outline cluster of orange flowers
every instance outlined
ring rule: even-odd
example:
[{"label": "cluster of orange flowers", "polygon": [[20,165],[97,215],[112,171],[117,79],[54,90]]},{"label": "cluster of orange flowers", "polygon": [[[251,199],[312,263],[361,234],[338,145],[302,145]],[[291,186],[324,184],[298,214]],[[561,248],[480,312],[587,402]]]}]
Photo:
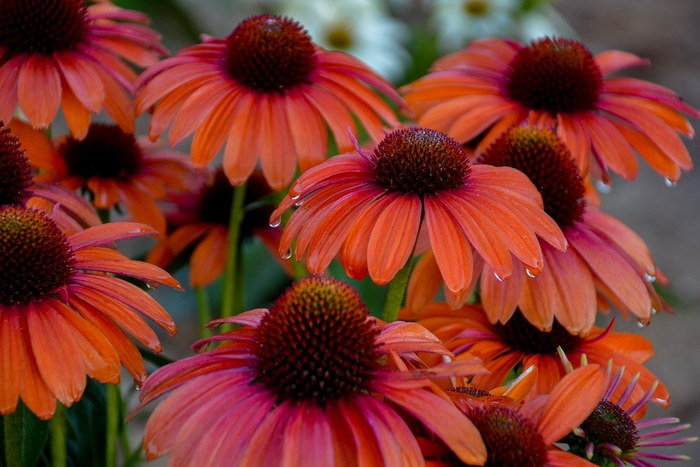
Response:
[{"label": "cluster of orange flowers", "polygon": [[[612,172],[629,181],[636,177],[639,156],[672,183],[693,163],[679,136],[694,136],[686,117],[700,114],[670,90],[641,80],[606,75],[647,61],[629,53],[609,50],[595,56],[573,39],[544,38],[527,45],[504,39],[482,39],[436,62],[427,76],[398,89],[361,62],[341,52],[323,50],[294,20],[265,14],[242,21],[227,38],[208,38],[169,57],[142,13],[119,8],[106,0],[86,6],[82,0],[5,0],[0,11],[0,225],[0,415],[10,416],[22,402],[40,419],[52,419],[58,401],[67,407],[82,398],[87,376],[103,383],[118,383],[122,364],[142,387],[139,409],[167,393],[146,426],[144,446],[148,460],[170,453],[169,465],[333,465],[532,466],[654,466],[654,459],[683,460],[684,456],[646,451],[646,447],[685,444],[695,438],[654,439],[687,429],[683,424],[644,433],[638,430],[677,419],[642,420],[648,401],[668,406],[669,392],[644,365],[654,351],[643,337],[594,326],[598,311],[615,310],[644,324],[667,307],[651,283],[664,280],[641,237],[600,209],[595,183],[610,184]],[[158,339],[142,315],[174,334],[173,319],[145,291],[118,276],[180,288],[163,268],[182,256],[189,258],[191,285],[199,289],[215,282],[230,265],[232,244],[254,234],[279,255],[281,263],[298,280],[270,306],[213,320],[210,329],[226,323],[228,330],[195,343],[198,353],[217,342],[216,349],[161,367],[148,377],[138,349],[126,333],[155,352],[161,351]],[[372,317],[353,287],[323,274],[337,258],[349,278],[390,286],[383,319]],[[147,235],[159,238],[146,264],[119,254],[112,242]],[[45,132],[61,108],[70,133],[52,138]],[[190,160],[157,140],[164,132],[171,147],[193,135]],[[146,112],[151,120],[147,137],[134,137],[134,118]],[[113,208],[132,217],[134,222],[103,222]],[[114,123],[91,123],[91,116],[104,110]],[[286,193],[276,207],[264,203],[278,192]],[[292,255],[305,261],[302,272],[287,261]],[[223,149],[220,169],[206,169]],[[331,142],[339,153],[327,158]]]}]

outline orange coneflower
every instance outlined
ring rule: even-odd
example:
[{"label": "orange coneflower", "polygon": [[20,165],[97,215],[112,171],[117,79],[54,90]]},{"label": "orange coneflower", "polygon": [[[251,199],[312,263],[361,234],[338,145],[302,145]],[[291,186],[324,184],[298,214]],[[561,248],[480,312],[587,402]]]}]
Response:
[{"label": "orange coneflower", "polygon": [[[451,393],[451,397],[456,406],[474,423],[483,438],[487,451],[487,460],[483,467],[591,467],[595,465],[559,448],[555,443],[575,429],[595,408],[605,390],[605,374],[597,364],[575,370],[560,380],[549,395],[520,404],[508,398],[474,397],[465,394]],[[463,465],[447,450],[439,444],[428,441],[422,444],[429,467],[457,467]]]},{"label": "orange coneflower", "polygon": [[[173,208],[166,210],[169,232],[150,252],[146,260],[161,267],[166,267],[179,257],[190,252],[190,285],[203,288],[219,278],[224,271],[228,249],[228,233],[234,190],[221,168],[215,171],[201,173],[191,191],[169,193],[165,200]],[[279,257],[277,250],[281,236],[280,230],[269,226],[269,218],[274,208],[270,203],[253,209],[246,209],[241,226],[241,239],[257,236],[280,263],[289,275],[294,276],[289,261]],[[244,206],[257,202],[272,192],[261,173],[255,170],[247,182]]]},{"label": "orange coneflower", "polygon": [[186,176],[190,171],[190,163],[184,154],[163,148],[144,137],[137,138],[115,125],[98,123],[92,124],[84,139],[79,140],[67,135],[55,138],[53,142],[46,136],[18,120],[13,120],[9,126],[18,136],[31,165],[41,170],[35,177],[36,181],[57,182],[72,190],[84,189],[90,192],[93,204],[100,209],[110,209],[118,204],[123,205],[135,221],[152,226],[161,233],[165,232],[166,224],[164,215],[155,201],[164,197],[166,187],[185,188]]},{"label": "orange coneflower", "polygon": [[150,349],[160,352],[158,337],[139,314],[146,316],[171,334],[175,334],[175,325],[165,310],[140,288],[114,276],[110,273],[128,276],[151,283],[179,287],[178,283],[166,272],[150,264],[130,260],[113,249],[104,247],[117,240],[153,234],[153,230],[141,224],[118,223],[96,226],[67,235],[42,211],[17,205],[7,205],[0,208],[0,335],[0,414],[5,415],[14,412],[20,397],[28,408],[42,420],[53,417],[57,399],[67,406],[80,399],[85,388],[87,375],[101,382],[115,383],[119,381],[121,363],[140,385],[145,378],[146,372],[139,351],[121,327]]},{"label": "orange coneflower", "polygon": [[53,213],[54,220],[62,230],[76,231],[86,227],[101,224],[100,220],[93,207],[76,194],[64,188],[48,184],[33,182],[29,161],[20,147],[19,139],[0,121],[0,206],[11,205],[25,205],[38,208]]},{"label": "orange coneflower", "polygon": [[147,460],[169,453],[169,466],[277,465],[332,466],[341,458],[345,465],[362,465],[366,462],[381,466],[422,465],[423,458],[414,436],[399,413],[408,413],[444,442],[463,461],[471,465],[483,465],[486,456],[483,444],[474,427],[431,382],[429,378],[472,374],[484,371],[476,361],[447,364],[433,369],[408,369],[401,356],[416,362],[415,352],[431,352],[441,355],[450,355],[434,336],[418,325],[400,322],[386,324],[371,316],[352,288],[332,278],[309,277],[295,284],[276,300],[270,309],[258,309],[212,323],[237,323],[245,326],[198,342],[193,347],[200,350],[215,340],[225,342],[215,350],[162,367],[151,375],[142,388],[140,408],[168,392],[168,396],[155,410],[146,425],[144,443]]},{"label": "orange coneflower", "polygon": [[382,127],[399,125],[395,113],[371,88],[377,89],[404,109],[405,104],[390,84],[357,59],[341,52],[324,50],[314,45],[303,27],[291,19],[261,14],[245,20],[226,38],[206,38],[202,44],[190,47],[150,68],[139,79],[135,108],[138,115],[156,104],[151,121],[150,136],[155,139],[172,123],[168,141],[173,146],[193,132],[192,157],[197,168],[208,164],[226,142],[222,166],[234,186],[244,182],[256,166],[259,156],[267,182],[276,190],[286,187],[294,176],[298,161],[302,172],[326,159],[328,149],[327,124],[341,153],[353,148],[348,128],[357,136],[354,115],[376,142],[383,136]]},{"label": "orange coneflower", "polygon": [[128,109],[132,87],[137,75],[120,57],[142,68],[151,65],[168,52],[159,43],[160,35],[145,26],[150,21],[143,13],[122,9],[107,2],[85,7],[83,0],[4,0],[0,5],[0,84],[3,90],[3,97],[0,101],[0,120],[9,121],[18,105],[34,127],[44,129],[53,121],[60,105],[73,136],[81,140],[88,130],[92,113],[96,113],[103,109],[128,133],[134,130],[133,112]]},{"label": "orange coneflower", "polygon": [[[540,241],[545,267],[537,277],[531,277],[524,265],[515,268],[510,280],[502,281],[495,277],[493,268],[487,264],[483,266],[480,289],[482,304],[492,322],[507,322],[517,306],[531,323],[543,330],[551,327],[555,316],[559,323],[575,334],[588,332],[595,322],[598,301],[597,294],[609,298],[626,316],[630,310],[641,323],[648,323],[653,311],[661,311],[665,306],[650,282],[658,273],[645,243],[621,222],[605,214],[586,202],[584,184],[576,165],[562,141],[550,129],[525,126],[516,126],[505,132],[481,157],[482,164],[503,167],[512,167],[523,172],[539,190],[544,202],[544,210],[560,227],[570,246],[565,253]],[[421,265],[412,279],[409,301],[412,310],[417,311],[427,300],[431,300],[429,288],[434,287],[434,279],[425,277],[435,266]],[[421,261],[434,262],[433,255],[428,255]]]},{"label": "orange coneflower", "polygon": [[592,173],[604,182],[609,182],[609,169],[627,179],[636,178],[638,164],[633,151],[637,151],[652,167],[670,181],[678,181],[681,170],[692,169],[692,161],[677,132],[691,138],[695,132],[681,113],[700,118],[700,112],[683,102],[679,96],[667,88],[634,78],[602,78],[608,74],[633,66],[644,65],[648,62],[630,53],[613,50],[603,52],[594,57],[583,45],[573,40],[558,38],[542,38],[527,46],[507,39],[487,39],[476,41],[464,50],[442,58],[434,64],[432,73],[405,87],[406,100],[418,116],[418,124],[442,131],[461,142],[468,142],[485,132],[476,152],[483,151],[510,126],[527,120],[552,126],[569,147],[583,174]]},{"label": "orange coneflower", "polygon": [[[690,460],[689,456],[656,452],[648,452],[644,448],[653,447],[677,446],[697,441],[698,437],[690,437],[667,439],[654,439],[675,434],[690,428],[690,423],[649,431],[639,431],[652,427],[679,423],[678,419],[669,417],[642,421],[646,406],[653,392],[654,386],[648,390],[642,399],[630,405],[629,397],[639,382],[634,377],[621,394],[618,388],[624,371],[622,367],[611,381],[596,408],[573,432],[561,441],[570,446],[570,451],[588,459],[599,465],[608,464],[623,467],[627,465],[638,467],[659,467],[652,460],[681,461]],[[608,367],[608,377],[613,373]]]},{"label": "orange coneflower", "polygon": [[[456,310],[444,303],[432,303],[415,320],[435,334],[458,358],[482,358],[485,367],[492,373],[485,375],[476,375],[472,382],[479,387],[489,390],[501,384],[506,378],[511,370],[520,364],[526,368],[532,365],[537,366],[539,375],[537,383],[531,395],[548,394],[566,372],[557,350],[560,346],[571,361],[578,361],[584,353],[589,361],[605,367],[611,358],[615,370],[623,366],[627,368],[623,382],[628,383],[634,374],[641,373],[640,385],[633,395],[635,401],[641,399],[643,392],[653,385],[657,379],[643,364],[654,355],[652,344],[646,338],[634,334],[614,332],[614,321],[605,329],[595,327],[585,336],[573,335],[555,320],[550,331],[542,331],[528,322],[519,310],[505,323],[491,324],[483,308],[477,305],[468,305]],[[669,394],[664,384],[659,384],[653,394],[653,401],[663,405],[669,405]],[[403,310],[399,317],[406,318],[409,311]]]},{"label": "orange coneflower", "polygon": [[389,133],[369,156],[357,147],[357,152],[337,156],[303,174],[294,184],[271,220],[276,223],[283,212],[294,205],[304,203],[292,215],[285,228],[279,250],[287,255],[294,236],[298,236],[295,250],[298,259],[308,248],[307,265],[312,274],[322,272],[340,249],[342,262],[348,275],[360,279],[368,273],[377,284],[388,283],[411,257],[421,224],[425,221],[431,246],[448,290],[457,295],[468,289],[472,281],[473,247],[501,278],[508,278],[514,270],[511,253],[536,273],[543,267],[537,234],[556,248],[563,249],[567,246],[558,227],[541,209],[541,196],[525,176],[517,170],[470,164],[466,153],[461,145],[440,132],[421,128],[408,128]]}]

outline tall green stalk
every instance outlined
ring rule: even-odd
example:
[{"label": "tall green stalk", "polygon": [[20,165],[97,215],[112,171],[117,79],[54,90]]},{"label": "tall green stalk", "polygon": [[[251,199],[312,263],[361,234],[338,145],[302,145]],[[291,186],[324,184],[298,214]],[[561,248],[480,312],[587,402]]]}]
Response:
[{"label": "tall green stalk", "polygon": [[234,188],[234,193],[230,212],[228,238],[228,248],[224,278],[221,317],[224,318],[236,315],[243,311],[241,304],[242,302],[242,292],[241,281],[237,277],[239,270],[239,253],[241,233],[241,226],[244,215],[243,207],[244,203],[246,188],[246,183]]},{"label": "tall green stalk", "polygon": [[382,319],[386,322],[392,322],[397,320],[400,308],[401,308],[406,290],[413,262],[413,255],[411,255],[406,263],[401,270],[400,269],[390,283],[388,292],[384,307]]}]

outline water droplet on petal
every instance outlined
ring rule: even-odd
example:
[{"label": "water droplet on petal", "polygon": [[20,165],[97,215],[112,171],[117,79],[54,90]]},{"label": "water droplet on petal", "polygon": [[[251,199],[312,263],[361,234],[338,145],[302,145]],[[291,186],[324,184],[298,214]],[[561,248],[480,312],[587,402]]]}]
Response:
[{"label": "water droplet on petal", "polygon": [[669,180],[671,179],[666,178],[664,181],[667,187],[673,187],[677,186],[678,181]]},{"label": "water droplet on petal", "polygon": [[497,273],[494,272],[494,275],[497,280],[501,282],[503,282],[504,279],[500,277]]},{"label": "water droplet on petal", "polygon": [[656,280],[656,276],[650,275],[645,273],[646,280],[651,283],[655,282]]},{"label": "water droplet on petal", "polygon": [[281,217],[279,217],[277,218],[271,219],[269,225],[274,228],[278,227],[281,223]]},{"label": "water droplet on petal", "polygon": [[303,199],[299,199],[294,205],[297,207],[303,206],[302,205],[304,201]]},{"label": "water droplet on petal", "polygon": [[158,284],[154,283],[148,283],[147,281],[146,285],[147,289],[151,289],[154,290],[158,288]]},{"label": "water droplet on petal", "polygon": [[637,320],[637,326],[641,329],[646,328],[649,324],[649,320],[645,320],[640,318],[640,319]]},{"label": "water droplet on petal", "polygon": [[595,185],[599,192],[606,194],[610,193],[611,189],[611,185],[606,183],[599,180],[595,180]]},{"label": "water droplet on petal", "polygon": [[659,312],[654,308],[651,309],[651,314],[654,315],[655,315]]},{"label": "water droplet on petal", "polygon": [[286,251],[282,252],[281,251],[281,256],[283,259],[287,259],[291,258],[292,252],[291,254],[291,249],[287,249]]},{"label": "water droplet on petal", "polygon": [[295,200],[299,199],[300,195],[300,193],[298,192],[293,192],[295,193],[290,192],[290,198],[291,200]]},{"label": "water droplet on petal", "polygon": [[533,272],[526,268],[526,272],[529,277],[534,278],[536,277],[536,273],[535,275]]}]

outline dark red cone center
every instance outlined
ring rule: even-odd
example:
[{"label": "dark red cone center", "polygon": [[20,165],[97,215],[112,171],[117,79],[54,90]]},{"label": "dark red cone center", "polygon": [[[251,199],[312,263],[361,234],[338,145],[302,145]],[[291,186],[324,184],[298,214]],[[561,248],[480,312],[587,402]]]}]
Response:
[{"label": "dark red cone center", "polygon": [[593,56],[583,45],[573,40],[557,38],[545,38],[534,42],[529,46],[521,50],[509,64],[509,70],[506,75],[506,91],[509,97],[529,109],[548,112],[554,115],[560,112],[573,113],[591,110],[595,104],[602,86],[602,76]]},{"label": "dark red cone center", "polygon": [[374,168],[376,183],[390,191],[419,194],[434,193],[440,190],[452,190],[464,186],[470,172],[468,155],[461,145],[443,133],[434,130],[422,128],[408,128],[395,131],[389,134],[379,143],[371,157]]},{"label": "dark red cone center", "polygon": [[315,276],[303,279],[284,292],[271,307],[255,334],[258,379],[278,394],[278,402],[289,399],[297,401],[310,401],[322,407],[327,403],[367,389],[374,372],[379,367],[375,339],[378,333],[374,321],[368,320],[370,315],[356,291],[351,287],[333,278]]},{"label": "dark red cone center", "polygon": [[86,7],[82,0],[1,0],[0,5],[0,46],[6,47],[10,55],[25,53],[36,53],[48,55],[54,52],[74,49],[80,42],[88,29],[89,21]]},{"label": "dark red cone center", "polygon": [[73,254],[66,237],[52,220],[39,211],[18,206],[2,206],[0,210],[0,290],[0,304],[10,306],[18,304],[26,304],[49,294],[66,285],[68,279],[75,273]]},{"label": "dark red cone center", "polygon": [[122,131],[118,126],[105,124],[92,124],[86,136],[82,141],[69,137],[58,147],[58,151],[64,159],[71,174],[87,180],[93,177],[117,179],[128,178],[138,172],[143,155],[142,151],[133,135]]},{"label": "dark red cone center", "polygon": [[290,19],[271,15],[258,15],[245,20],[226,38],[228,69],[229,74],[239,83],[254,91],[266,93],[276,92],[282,94],[300,84],[310,83],[310,76],[315,69],[317,64],[315,49],[310,37],[300,24]]},{"label": "dark red cone center", "polygon": [[12,135],[9,129],[4,127],[3,123],[0,121],[0,206],[16,204],[24,204],[30,196],[30,192],[29,188],[32,183],[32,175],[28,160],[25,156],[23,150],[20,150],[20,144],[18,138]]},{"label": "dark red cone center", "polygon": [[515,168],[526,174],[542,195],[545,212],[562,228],[571,226],[575,222],[581,220],[585,209],[585,188],[577,166],[563,142],[550,129],[525,126],[518,126],[510,129],[491,146],[482,157],[482,163],[495,166],[506,166]]}]

